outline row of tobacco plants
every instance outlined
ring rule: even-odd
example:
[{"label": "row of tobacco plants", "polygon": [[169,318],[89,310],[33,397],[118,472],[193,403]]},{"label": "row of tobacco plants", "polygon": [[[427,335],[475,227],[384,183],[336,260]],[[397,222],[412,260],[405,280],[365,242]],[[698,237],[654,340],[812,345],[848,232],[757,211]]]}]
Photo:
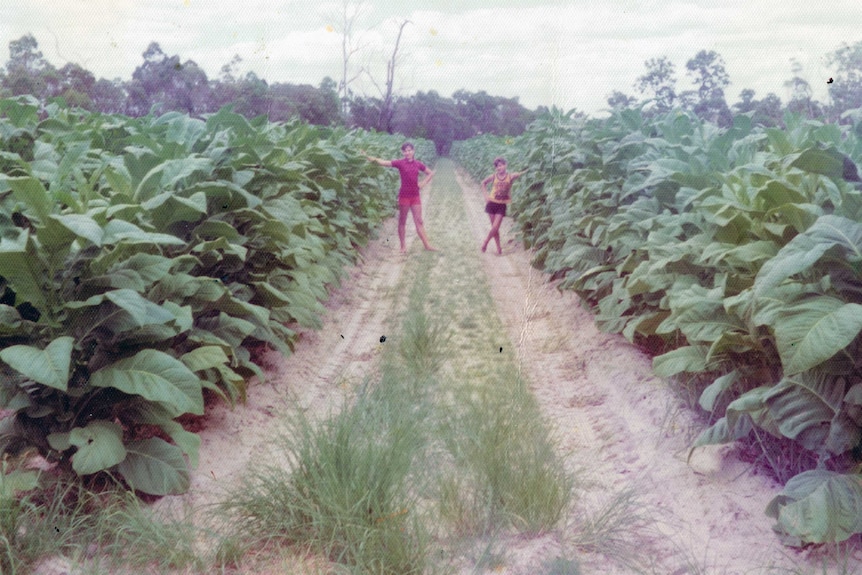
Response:
[{"label": "row of tobacco plants", "polygon": [[[195,466],[200,438],[182,426],[183,418],[203,414],[205,396],[217,396],[233,404],[244,400],[248,379],[263,375],[252,350],[264,345],[289,353],[297,328],[318,326],[321,302],[381,220],[391,214],[397,176],[363,159],[358,150],[385,157],[397,156],[401,140],[394,136],[245,118],[226,109],[199,120],[177,113],[139,118],[85,113],[52,105],[42,108],[30,97],[0,100],[0,450],[15,455],[35,451],[84,477],[107,473],[140,492],[157,495],[182,493],[189,486],[189,465]],[[433,160],[433,143],[417,142],[417,153],[426,161]]]},{"label": "row of tobacco plants", "polygon": [[493,156],[505,155],[512,170],[530,169],[515,189],[513,212],[521,238],[535,252],[535,263],[560,281],[559,288],[576,290],[603,330],[615,332],[653,351],[655,373],[696,387],[700,406],[711,414],[711,424],[692,447],[742,440],[762,449],[761,456],[786,484],[767,509],[784,541],[792,545],[845,540],[862,530],[862,319],[862,196],[856,162],[862,159],[862,117],[857,109],[845,115],[848,125],[839,126],[787,116],[783,129],[753,126],[748,115],[737,116],[730,129],[720,129],[679,110],[648,119],[639,108],[616,111],[609,118],[585,120],[556,112],[536,121],[522,137],[506,139],[486,136],[453,145],[453,154],[476,178],[490,174]]}]

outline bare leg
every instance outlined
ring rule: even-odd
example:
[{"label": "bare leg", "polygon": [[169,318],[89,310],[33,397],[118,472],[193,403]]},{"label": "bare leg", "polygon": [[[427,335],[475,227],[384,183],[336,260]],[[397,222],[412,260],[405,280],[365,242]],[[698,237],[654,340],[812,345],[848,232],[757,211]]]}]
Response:
[{"label": "bare leg", "polygon": [[399,205],[398,234],[400,242],[400,252],[405,254],[406,250],[405,236],[407,215],[410,210],[410,206],[403,206]]},{"label": "bare leg", "polygon": [[409,208],[411,209],[416,230],[426,250],[431,251],[438,251],[435,247],[431,246],[427,238],[422,217],[421,209],[421,205],[414,205]]},{"label": "bare leg", "polygon": [[489,214],[492,226],[487,236],[482,245],[482,251],[486,252],[487,246],[491,239],[494,239],[497,246],[498,254],[502,253],[499,233],[499,229],[503,218],[503,214],[495,214],[491,215]]},{"label": "bare leg", "polygon": [[[489,240],[486,238],[482,245],[481,250],[484,253],[486,251],[488,242]],[[493,227],[494,216],[491,214],[487,214],[489,218],[489,221]]]}]

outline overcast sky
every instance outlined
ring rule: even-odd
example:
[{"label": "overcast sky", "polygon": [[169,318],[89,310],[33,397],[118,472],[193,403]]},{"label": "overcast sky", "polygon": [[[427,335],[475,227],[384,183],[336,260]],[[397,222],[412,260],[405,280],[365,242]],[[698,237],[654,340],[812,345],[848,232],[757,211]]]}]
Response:
[{"label": "overcast sky", "polygon": [[[515,98],[530,109],[543,104],[600,115],[614,89],[635,96],[634,83],[645,71],[644,61],[667,55],[676,66],[678,91],[692,85],[684,66],[699,50],[714,50],[724,58],[731,83],[725,94],[729,103],[737,102],[741,89],[753,88],[758,99],[773,91],[786,102],[789,94],[783,84],[791,77],[791,58],[799,62],[817,100],[828,102],[827,79],[837,74],[829,66],[827,56],[842,45],[862,42],[862,0],[797,1],[775,0],[569,0],[426,0],[419,2],[368,0],[354,36],[365,47],[352,58],[354,73],[361,65],[369,71],[353,87],[366,95],[379,95],[369,76],[382,85],[400,20],[411,20],[403,35],[396,85],[401,95],[433,90],[446,97],[461,88]],[[0,0],[0,63],[8,61],[8,43],[32,32],[45,58],[57,67],[69,62],[79,63],[99,77],[129,79],[150,42],[158,42],[165,54],[195,61],[213,79],[235,54],[242,58],[241,73],[251,70],[269,82],[318,84],[326,76],[341,80],[340,0]]]}]

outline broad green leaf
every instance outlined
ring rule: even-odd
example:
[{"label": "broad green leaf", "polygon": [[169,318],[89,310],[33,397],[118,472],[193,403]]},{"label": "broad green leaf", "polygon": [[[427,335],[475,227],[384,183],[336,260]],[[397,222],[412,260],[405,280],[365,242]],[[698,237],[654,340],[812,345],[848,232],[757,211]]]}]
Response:
[{"label": "broad green leaf", "polygon": [[187,431],[178,423],[172,420],[170,412],[160,405],[155,403],[141,401],[131,406],[125,413],[136,422],[160,427],[174,442],[188,458],[192,467],[197,467],[201,440],[197,434]]},{"label": "broad green leaf", "polygon": [[168,234],[146,232],[137,226],[128,222],[114,219],[110,221],[104,228],[104,235],[101,242],[106,245],[112,245],[123,241],[127,241],[131,243],[144,243],[156,245],[185,245],[186,242],[175,236]]},{"label": "broad green leaf", "polygon": [[803,373],[783,379],[763,398],[782,435],[794,440],[807,449],[819,452],[824,450],[826,440],[830,432],[830,423],[840,410],[845,391],[845,386],[842,379],[824,375],[817,376],[807,373]]},{"label": "broad green leaf", "polygon": [[666,324],[672,322],[686,337],[690,343],[710,343],[715,341],[723,335],[729,332],[747,332],[746,326],[740,319],[725,312],[722,301],[703,301],[691,302],[678,313],[672,308],[675,315],[671,315],[665,322]]},{"label": "broad green leaf", "polygon": [[221,312],[218,317],[208,318],[204,318],[198,321],[198,326],[231,346],[232,348],[237,349],[241,347],[243,342],[249,335],[255,331],[255,324],[240,318],[231,316]]},{"label": "broad green leaf", "polygon": [[111,468],[125,459],[126,453],[122,440],[122,428],[117,424],[110,421],[97,420],[91,422],[84,428],[77,427],[72,429],[69,434],[69,443],[78,448],[72,457],[72,467],[78,475],[87,475]]},{"label": "broad green leaf", "polygon": [[213,214],[228,212],[244,208],[256,208],[262,203],[261,199],[249,193],[239,186],[230,182],[221,180],[213,182],[203,182],[192,185],[185,192],[192,193],[202,192],[207,196],[208,208],[208,213]]},{"label": "broad green leaf", "polygon": [[862,330],[862,304],[848,303],[836,298],[825,296],[820,296],[793,304],[777,315],[774,326],[776,344],[782,363],[786,375],[793,375],[813,368],[824,362],[848,346]]},{"label": "broad green leaf", "polygon": [[671,377],[680,373],[687,372],[702,372],[707,370],[706,359],[708,350],[708,346],[698,345],[696,346],[687,346],[676,349],[662,355],[653,358],[653,371],[660,377]]},{"label": "broad green leaf", "polygon": [[740,375],[737,370],[734,370],[718,378],[703,391],[699,399],[699,405],[705,410],[709,412],[713,412],[716,401],[739,380]]},{"label": "broad green leaf", "polygon": [[194,317],[192,309],[190,305],[181,306],[171,301],[165,301],[162,307],[174,315],[174,320],[173,322],[177,329],[177,333],[184,333],[192,328],[194,321]]},{"label": "broad green leaf", "polygon": [[862,532],[862,477],[854,474],[842,474],[823,469],[806,471],[795,476],[788,481],[781,493],[768,504],[765,514],[777,520],[776,531],[780,533],[786,543],[797,546],[812,543],[835,543],[847,540],[854,534]]},{"label": "broad green leaf", "polygon": [[[35,470],[14,469],[10,471],[0,471],[0,501],[4,501],[15,500],[18,493],[33,490],[37,488],[39,484],[39,471]],[[4,513],[9,512],[4,508]],[[9,516],[4,515],[4,519]]]},{"label": "broad green leaf", "polygon": [[229,359],[226,355],[221,347],[209,345],[211,346],[201,346],[181,356],[180,359],[191,371],[195,372],[218,367],[229,363]]},{"label": "broad green leaf", "polygon": [[769,210],[787,204],[803,204],[809,201],[807,197],[796,189],[783,181],[772,180],[762,187],[754,192],[754,196],[763,203],[758,207],[762,210]]},{"label": "broad green leaf", "polygon": [[751,319],[755,326],[772,326],[780,313],[809,292],[805,285],[794,282],[759,291],[753,299],[753,307]]},{"label": "broad green leaf", "polygon": [[692,449],[705,445],[726,443],[740,439],[747,436],[755,425],[776,436],[780,435],[774,421],[769,417],[768,410],[763,401],[764,396],[771,390],[771,386],[760,386],[747,392],[729,404],[723,417],[700,435],[692,445]]},{"label": "broad green leaf", "polygon": [[777,285],[790,276],[806,271],[814,265],[830,248],[838,247],[848,260],[852,262],[862,261],[862,225],[846,218],[832,215],[823,215],[805,232],[798,235],[780,250],[775,257],[764,263],[755,281],[755,288],[758,293]]},{"label": "broad green leaf", "polygon": [[778,438],[781,434],[775,422],[770,415],[768,408],[765,403],[765,398],[771,391],[773,387],[768,385],[764,385],[748,391],[729,404],[726,410],[726,417],[731,428],[735,428],[737,419],[745,416],[750,417],[753,423]]},{"label": "broad green leaf", "polygon": [[201,191],[188,198],[180,197],[174,192],[165,192],[154,197],[140,205],[150,214],[151,221],[160,229],[164,231],[170,224],[180,221],[196,221],[206,214],[207,205],[205,196]]},{"label": "broad green leaf", "polygon": [[101,246],[103,234],[103,229],[97,222],[87,215],[79,214],[67,214],[65,215],[53,215],[49,218],[57,222],[77,236],[88,240],[97,246]]},{"label": "broad green leaf", "polygon": [[824,214],[823,208],[817,205],[808,203],[790,204],[788,203],[777,207],[766,212],[763,216],[764,227],[770,224],[769,222],[777,220],[791,225],[797,233],[802,233],[809,229],[816,221],[820,217]]},{"label": "broad green leaf", "polygon": [[177,495],[187,492],[190,482],[189,472],[181,450],[177,447],[168,443],[161,439],[153,437],[145,440],[131,442],[126,446],[127,456],[118,466],[118,470],[132,489],[153,495]]},{"label": "broad green leaf", "polygon": [[84,301],[75,301],[67,303],[66,307],[70,309],[98,306],[106,301],[110,301],[127,315],[121,317],[116,311],[107,311],[98,318],[90,318],[95,323],[102,323],[116,333],[148,325],[158,325],[165,324],[174,320],[176,316],[170,311],[148,300],[132,289],[117,289],[91,297]]},{"label": "broad green leaf", "polygon": [[833,179],[841,179],[843,176],[843,155],[833,148],[824,149],[812,148],[808,148],[797,155],[789,164],[791,167],[795,167],[807,172],[821,174],[829,177]]},{"label": "broad green leaf", "polygon": [[[119,263],[112,266],[102,275],[95,275],[81,283],[84,285],[97,287],[97,291],[104,291],[98,288],[130,289],[139,293],[144,293],[155,282],[168,275],[175,262],[168,257],[140,253],[136,253],[129,258],[123,260]],[[95,266],[91,266],[91,270],[95,271]]]},{"label": "broad green leaf", "polygon": [[3,304],[0,304],[0,336],[4,336],[19,333],[22,321],[20,314],[17,309],[11,306]]},{"label": "broad green leaf", "polygon": [[708,445],[719,445],[729,443],[745,437],[751,432],[753,425],[750,417],[738,417],[733,420],[735,425],[732,429],[729,427],[727,417],[722,417],[714,424],[701,433],[692,445],[689,454],[689,460],[694,449]]},{"label": "broad green leaf", "polygon": [[4,277],[15,291],[19,302],[29,302],[41,312],[45,314],[47,307],[43,284],[47,281],[45,267],[36,246],[27,229],[19,230],[17,237],[0,236],[0,276]]},{"label": "broad green leaf", "polygon": [[150,349],[144,349],[132,357],[120,360],[91,374],[90,383],[96,387],[112,387],[133,395],[139,395],[151,401],[161,403],[174,417],[186,413],[203,414],[203,399],[200,380],[183,363],[161,351]]},{"label": "broad green leaf", "polygon": [[211,240],[223,239],[229,242],[236,242],[241,243],[245,240],[239,233],[234,226],[226,222],[218,220],[208,219],[200,224],[193,230],[192,234],[205,240],[213,239]]},{"label": "broad green leaf", "polygon": [[187,298],[193,298],[190,302],[196,308],[205,302],[216,302],[230,292],[220,280],[214,278],[193,276],[183,273],[175,273],[162,278],[153,288],[150,295],[156,299],[183,301]]},{"label": "broad green leaf", "polygon": [[133,197],[142,203],[152,198],[159,189],[172,188],[175,184],[197,172],[204,172],[209,173],[212,169],[212,163],[209,158],[189,157],[166,160],[152,168],[142,179],[135,190]]},{"label": "broad green leaf", "polygon": [[72,444],[70,440],[70,432],[56,432],[49,434],[46,438],[50,447],[57,451],[64,451],[71,448]]},{"label": "broad green leaf", "polygon": [[0,350],[0,359],[6,363],[15,370],[36,382],[66,392],[70,373],[71,354],[73,349],[74,339],[68,336],[62,336],[55,339],[43,349],[22,345],[16,345]]},{"label": "broad green leaf", "polygon": [[167,141],[176,142],[182,144],[190,152],[194,145],[207,130],[207,126],[205,122],[196,118],[192,118],[184,114],[175,118],[170,122],[168,130],[165,135]]},{"label": "broad green leaf", "polygon": [[54,207],[54,203],[48,192],[40,181],[36,178],[30,176],[22,177],[12,177],[4,176],[3,180],[9,185],[17,199],[29,207],[35,215],[42,223],[46,223]]},{"label": "broad green leaf", "polygon": [[114,167],[109,167],[102,173],[111,188],[116,192],[127,197],[131,198],[133,192],[131,180],[128,176],[128,173],[124,173]]},{"label": "broad green leaf", "polygon": [[168,275],[174,262],[168,257],[143,253],[138,253],[119,263],[111,269],[112,272],[121,269],[131,269],[138,273],[143,280],[148,284],[153,283]]}]

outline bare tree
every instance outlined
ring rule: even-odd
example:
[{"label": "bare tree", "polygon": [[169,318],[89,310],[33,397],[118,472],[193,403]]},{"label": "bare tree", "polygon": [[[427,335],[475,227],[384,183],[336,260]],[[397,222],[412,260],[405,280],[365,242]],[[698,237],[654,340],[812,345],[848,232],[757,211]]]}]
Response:
[{"label": "bare tree", "polygon": [[391,122],[393,114],[393,101],[395,70],[395,66],[398,60],[398,53],[400,42],[404,27],[412,21],[405,20],[400,23],[398,33],[393,51],[391,57],[387,62],[387,68],[385,86],[385,90],[381,89],[369,72],[368,74],[369,78],[381,94],[382,102],[380,108],[377,130],[388,132],[391,130]]},{"label": "bare tree", "polygon": [[343,116],[347,115],[350,92],[348,86],[363,73],[363,67],[350,78],[350,58],[366,45],[357,42],[354,35],[357,21],[367,8],[365,2],[352,2],[348,0],[343,0],[340,14],[334,19],[341,22],[335,27],[342,35],[342,77],[338,87],[341,100],[341,112]]}]

